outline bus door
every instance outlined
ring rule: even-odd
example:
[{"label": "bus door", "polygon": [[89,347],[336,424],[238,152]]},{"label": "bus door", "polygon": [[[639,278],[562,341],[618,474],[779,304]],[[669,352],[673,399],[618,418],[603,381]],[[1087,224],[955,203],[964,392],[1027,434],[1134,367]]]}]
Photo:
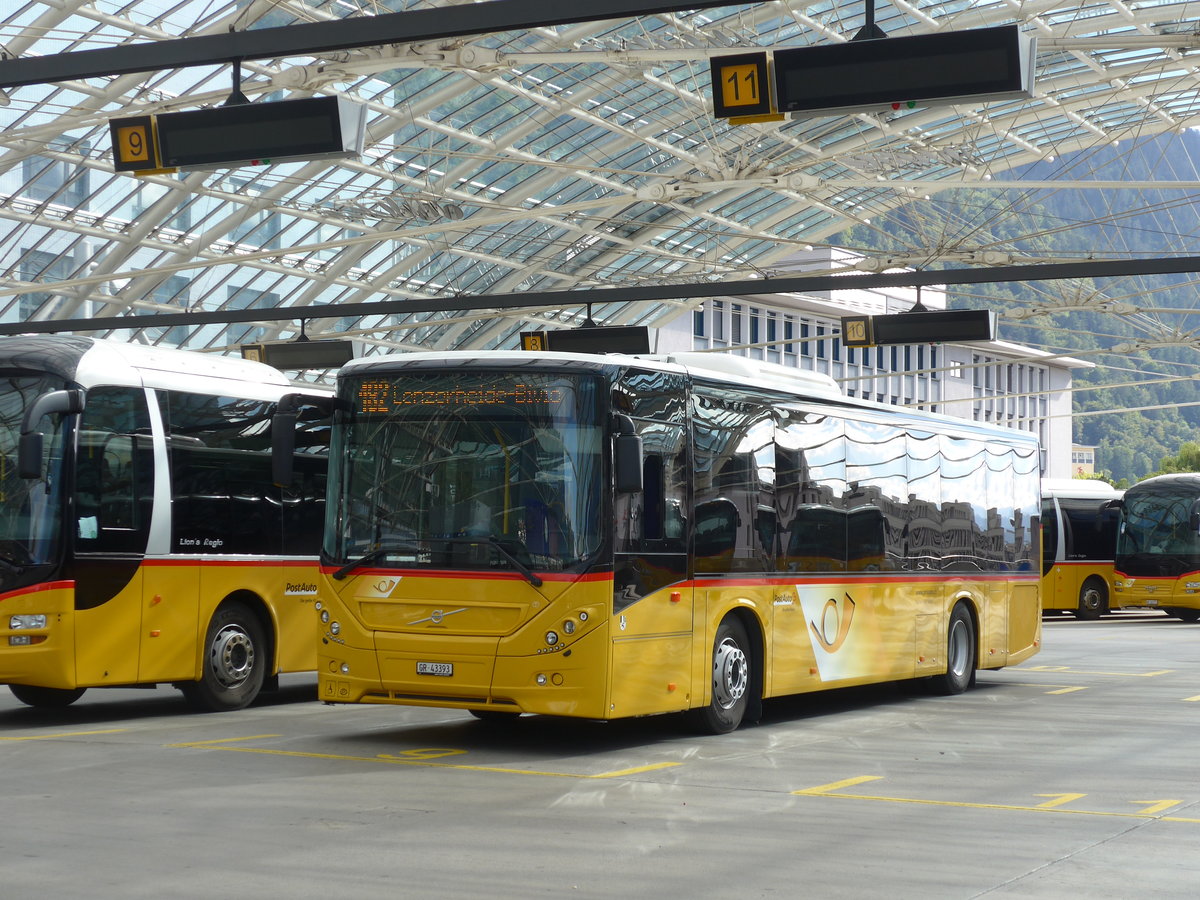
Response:
[{"label": "bus door", "polygon": [[[687,582],[686,524],[687,474],[686,436],[684,426],[660,421],[634,420],[643,446],[642,491],[614,493],[615,524],[611,704],[616,715],[633,715],[687,709],[691,693],[693,606],[693,588]],[[655,372],[638,384],[631,379],[631,386],[643,399],[658,397],[657,413],[677,407],[671,401],[670,385],[656,383],[667,379]]]},{"label": "bus door", "polygon": [[99,387],[89,390],[76,444],[73,517],[74,557],[71,574],[75,582],[76,680],[79,685],[123,684],[138,681],[143,609],[143,565],[150,529],[154,464],[144,392],[139,388]]}]

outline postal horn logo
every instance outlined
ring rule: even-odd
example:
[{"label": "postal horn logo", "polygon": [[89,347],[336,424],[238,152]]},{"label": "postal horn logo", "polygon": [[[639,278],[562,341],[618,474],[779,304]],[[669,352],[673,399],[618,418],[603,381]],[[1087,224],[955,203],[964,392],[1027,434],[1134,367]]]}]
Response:
[{"label": "postal horn logo", "polygon": [[840,606],[835,598],[830,598],[823,607],[818,621],[810,621],[810,627],[814,636],[822,648],[829,653],[834,653],[843,645],[848,635],[854,615],[855,603],[848,593],[844,597],[844,601]]}]

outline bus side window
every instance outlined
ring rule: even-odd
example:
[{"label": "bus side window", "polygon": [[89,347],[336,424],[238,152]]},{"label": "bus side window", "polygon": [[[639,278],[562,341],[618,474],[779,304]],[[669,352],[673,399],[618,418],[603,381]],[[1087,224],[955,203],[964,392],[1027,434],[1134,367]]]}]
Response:
[{"label": "bus side window", "polygon": [[696,508],[696,524],[694,542],[696,572],[720,572],[729,571],[736,543],[737,534],[741,521],[738,508],[732,501],[721,498],[698,504]]},{"label": "bus side window", "polygon": [[150,502],[149,465],[149,423],[144,392],[135,388],[99,387],[89,391],[80,429],[77,451],[75,493],[77,536],[81,551],[132,551],[144,549],[147,516],[144,509]]}]

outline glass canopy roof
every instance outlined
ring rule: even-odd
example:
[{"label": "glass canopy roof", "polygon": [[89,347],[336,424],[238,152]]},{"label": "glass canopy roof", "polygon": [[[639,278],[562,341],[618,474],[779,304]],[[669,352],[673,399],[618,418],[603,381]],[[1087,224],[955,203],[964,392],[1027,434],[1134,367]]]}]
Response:
[{"label": "glass canopy roof", "polygon": [[[900,209],[911,219],[938,215],[931,199],[944,188],[1001,186],[1009,170],[1076,151],[1199,125],[1200,4],[1151,0],[1093,2],[883,2],[876,3],[875,22],[889,37],[1014,23],[1037,39],[1035,96],[1030,100],[833,115],[734,126],[712,116],[709,67],[712,54],[844,42],[864,26],[868,3],[778,1],[330,52],[317,57],[242,61],[240,90],[253,102],[322,95],[340,95],[367,106],[367,147],[359,158],[133,176],[113,172],[109,119],[222,105],[232,91],[232,66],[220,64],[4,88],[0,105],[0,323],[262,308],[265,318],[251,323],[139,326],[118,332],[146,342],[215,350],[250,341],[337,334],[352,336],[374,351],[513,348],[520,330],[577,325],[588,315],[582,301],[545,307],[494,309],[487,296],[588,290],[593,320],[613,324],[662,324],[692,308],[688,285],[744,280],[787,270],[788,259],[857,225],[877,228]],[[475,4],[461,0],[9,0],[0,32],[0,57],[14,59],[438,7],[457,7],[468,23]],[[978,230],[940,227],[940,241],[915,241],[906,257],[878,264],[972,264],[1011,258],[1011,245],[972,242]],[[308,307],[458,297],[462,307],[435,312],[305,316]],[[679,285],[674,300],[612,302],[603,289],[647,284]],[[1013,211],[1010,234],[1033,228]]]}]

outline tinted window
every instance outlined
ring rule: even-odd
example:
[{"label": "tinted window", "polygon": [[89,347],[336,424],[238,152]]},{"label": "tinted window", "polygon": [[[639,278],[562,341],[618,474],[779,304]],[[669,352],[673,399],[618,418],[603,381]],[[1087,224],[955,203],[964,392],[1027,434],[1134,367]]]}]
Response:
[{"label": "tinted window", "polygon": [[694,454],[696,545],[696,571],[701,572],[760,572],[774,570],[778,529],[775,506],[775,442],[772,410],[765,399],[731,401],[699,389],[694,398]]},{"label": "tinted window", "polygon": [[280,491],[272,484],[270,421],[275,406],[268,402],[169,391],[165,400],[172,481],[172,551],[186,553],[280,554],[282,541]]}]

